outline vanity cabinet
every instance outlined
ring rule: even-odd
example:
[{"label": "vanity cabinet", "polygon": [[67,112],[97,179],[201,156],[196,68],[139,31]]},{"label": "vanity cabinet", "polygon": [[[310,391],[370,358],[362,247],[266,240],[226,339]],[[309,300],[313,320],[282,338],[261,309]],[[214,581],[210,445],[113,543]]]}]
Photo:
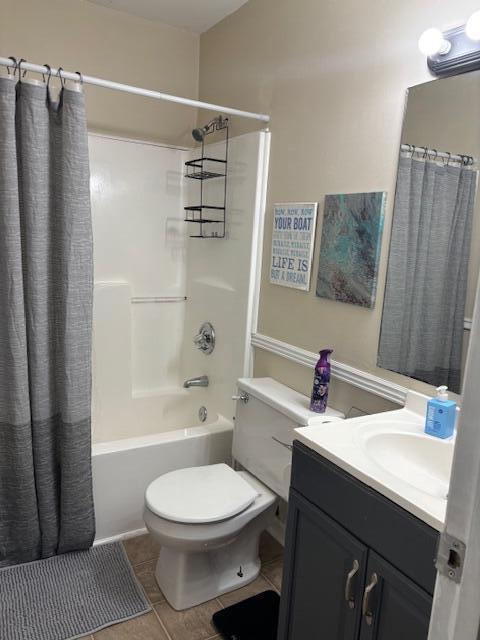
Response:
[{"label": "vanity cabinet", "polygon": [[434,561],[438,539],[438,532],[303,445],[295,441],[294,447],[278,640],[427,640],[435,577]]},{"label": "vanity cabinet", "polygon": [[429,623],[432,604],[432,596],[424,591],[412,581],[374,552],[370,550],[367,570],[363,602],[362,621],[360,631],[360,640],[426,640],[428,636]]}]

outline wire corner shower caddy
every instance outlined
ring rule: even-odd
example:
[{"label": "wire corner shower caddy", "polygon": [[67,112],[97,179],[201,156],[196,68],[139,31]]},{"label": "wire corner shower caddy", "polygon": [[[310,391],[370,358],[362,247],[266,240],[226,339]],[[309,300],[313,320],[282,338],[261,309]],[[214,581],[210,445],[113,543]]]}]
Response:
[{"label": "wire corner shower caddy", "polygon": [[[205,126],[192,130],[192,135],[195,140],[202,143],[200,157],[186,162],[185,178],[199,181],[200,185],[199,204],[184,207],[185,215],[185,222],[198,225],[198,233],[189,236],[192,238],[215,239],[225,238],[226,224],[227,167],[228,163],[228,154],[229,132],[228,118],[217,116]],[[216,131],[225,131],[225,154],[223,158],[216,158],[207,156],[205,150],[205,136]],[[203,181],[222,178],[224,182],[223,195],[223,204],[215,205],[204,202],[204,192]]]}]

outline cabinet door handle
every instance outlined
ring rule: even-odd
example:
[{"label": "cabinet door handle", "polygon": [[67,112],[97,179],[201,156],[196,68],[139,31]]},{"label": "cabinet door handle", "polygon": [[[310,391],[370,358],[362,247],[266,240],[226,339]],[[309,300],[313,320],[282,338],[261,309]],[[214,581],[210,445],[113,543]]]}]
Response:
[{"label": "cabinet door handle", "polygon": [[354,578],[358,571],[360,566],[358,560],[354,559],[352,568],[347,575],[345,586],[345,601],[347,602],[350,609],[355,609],[355,599],[352,593],[352,585]]},{"label": "cabinet door handle", "polygon": [[372,624],[374,615],[370,607],[370,598],[373,591],[378,583],[378,577],[376,573],[373,573],[370,578],[370,582],[365,589],[363,598],[362,607],[362,612],[366,622],[369,626]]}]

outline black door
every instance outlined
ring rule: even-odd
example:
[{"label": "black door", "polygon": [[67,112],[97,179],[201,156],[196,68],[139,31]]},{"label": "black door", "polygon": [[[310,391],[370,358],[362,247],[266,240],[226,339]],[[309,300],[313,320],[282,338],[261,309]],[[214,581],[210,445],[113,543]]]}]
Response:
[{"label": "black door", "polygon": [[365,577],[367,548],[316,507],[292,490],[290,494],[284,571],[278,640],[356,640],[359,631],[361,612],[361,601]]},{"label": "black door", "polygon": [[371,550],[369,556],[363,601],[363,613],[361,627],[360,640],[427,640],[432,601],[431,596]]}]

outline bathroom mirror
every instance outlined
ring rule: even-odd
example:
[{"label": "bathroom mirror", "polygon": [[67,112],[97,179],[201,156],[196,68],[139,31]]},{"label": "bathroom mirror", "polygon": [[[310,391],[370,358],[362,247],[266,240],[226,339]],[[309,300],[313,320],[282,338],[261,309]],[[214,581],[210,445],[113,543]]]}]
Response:
[{"label": "bathroom mirror", "polygon": [[462,376],[468,344],[480,259],[480,220],[478,198],[475,200],[480,156],[480,119],[477,112],[480,101],[480,71],[417,85],[409,89],[401,140],[386,285],[378,354],[378,366],[438,386],[445,383],[455,393],[461,393]]}]

